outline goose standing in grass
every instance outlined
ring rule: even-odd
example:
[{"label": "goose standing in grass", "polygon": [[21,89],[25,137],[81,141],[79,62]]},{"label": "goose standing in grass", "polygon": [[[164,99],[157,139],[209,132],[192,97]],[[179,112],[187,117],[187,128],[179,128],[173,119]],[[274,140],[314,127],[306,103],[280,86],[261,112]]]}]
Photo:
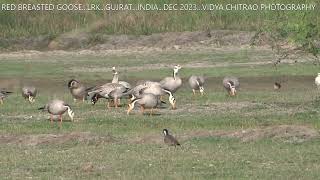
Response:
[{"label": "goose standing in grass", "polygon": [[160,80],[161,87],[168,90],[173,93],[175,93],[182,85],[182,81],[180,77],[178,76],[178,72],[181,68],[181,66],[179,65],[175,65],[173,69],[173,75],[172,77],[168,77],[164,78],[161,82]]},{"label": "goose standing in grass", "polygon": [[131,84],[125,81],[119,81],[119,77],[118,72],[117,72],[115,67],[112,68],[113,74],[112,84],[113,83],[118,83],[124,86],[125,88],[130,89],[132,88]]},{"label": "goose standing in grass", "polygon": [[[132,95],[137,98],[141,96],[143,94],[152,94],[158,97],[162,97],[163,95],[168,94],[169,96],[169,102],[171,105],[172,109],[176,109],[176,101],[173,95],[170,91],[165,89],[161,87],[159,83],[155,82],[146,81],[144,84],[141,84],[128,91],[128,94]],[[159,99],[160,103],[159,101],[160,104],[165,103]],[[131,101],[134,99],[132,96]]]},{"label": "goose standing in grass", "polygon": [[78,100],[86,101],[85,100],[87,99],[88,93],[88,89],[80,82],[77,80],[73,79],[68,82],[68,88],[70,89],[70,93],[71,93],[73,97],[75,102]]},{"label": "goose standing in grass", "polygon": [[194,96],[196,94],[196,90],[200,90],[199,91],[201,95],[201,97],[204,93],[204,88],[205,78],[202,76],[198,76],[192,75],[189,79],[189,84],[192,89],[193,93]]},{"label": "goose standing in grass", "polygon": [[68,114],[71,120],[72,121],[73,121],[74,115],[74,113],[70,106],[68,104],[61,100],[56,99],[51,101],[44,106],[39,108],[39,110],[47,110],[49,112],[50,116],[51,125],[53,122],[53,116],[55,115],[59,115],[60,122],[59,126],[61,127],[62,123],[62,115],[67,111]]},{"label": "goose standing in grass", "polygon": [[110,108],[110,99],[114,100],[113,101],[114,106],[117,108],[118,106],[118,99],[119,99],[126,94],[125,93],[129,90],[122,85],[117,83],[108,83],[101,86],[97,86],[89,90],[88,94],[91,95],[92,95],[91,101],[93,105],[101,98],[105,98],[108,99],[107,108]]},{"label": "goose standing in grass", "polygon": [[158,102],[158,97],[153,94],[147,93],[140,95],[140,97],[134,98],[132,101],[128,106],[127,115],[129,115],[132,110],[133,110],[136,103],[138,103],[140,106],[141,110],[141,114],[144,114],[145,109],[151,109],[150,114],[151,116],[153,113],[153,109],[157,107],[159,105]]},{"label": "goose standing in grass", "polygon": [[[159,96],[157,96],[151,93],[146,93],[142,92],[142,94],[137,97],[133,96],[134,98],[128,106],[130,106],[129,107],[127,111],[128,116],[129,114],[134,108],[136,103],[140,105],[142,115],[144,113],[145,109],[151,109],[150,114],[151,116],[153,113],[153,109],[157,108],[161,103],[161,101],[159,98]],[[169,94],[169,101],[173,109],[174,108],[175,108],[176,101],[174,97],[170,91],[166,90],[164,90],[165,92]]]},{"label": "goose standing in grass", "polygon": [[12,92],[3,90],[0,90],[0,104],[3,104],[3,100],[10,94],[14,92]]},{"label": "goose standing in grass", "polygon": [[26,99],[31,103],[35,102],[35,98],[37,94],[37,90],[36,87],[32,86],[23,86],[22,89],[22,97]]},{"label": "goose standing in grass", "polygon": [[226,77],[223,80],[223,85],[224,87],[228,92],[230,96],[235,96],[240,85],[238,78],[230,76]]},{"label": "goose standing in grass", "polygon": [[180,146],[180,144],[177,140],[176,138],[169,134],[168,130],[167,129],[163,129],[164,139],[164,143],[170,146]]},{"label": "goose standing in grass", "polygon": [[318,75],[315,79],[315,83],[318,89],[320,89],[320,73],[318,73]]}]

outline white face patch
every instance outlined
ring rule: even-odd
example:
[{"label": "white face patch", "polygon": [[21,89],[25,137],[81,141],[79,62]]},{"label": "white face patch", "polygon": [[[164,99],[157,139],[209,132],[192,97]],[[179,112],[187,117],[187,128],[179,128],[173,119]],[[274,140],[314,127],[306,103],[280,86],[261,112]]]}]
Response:
[{"label": "white face patch", "polygon": [[201,93],[205,92],[204,91],[204,87],[200,86],[202,87],[199,87],[200,94]]},{"label": "white face patch", "polygon": [[167,135],[167,131],[165,130],[163,131],[164,135]]},{"label": "white face patch", "polygon": [[74,112],[72,111],[70,107],[66,107],[68,108],[68,114],[72,121],[73,121],[74,116]]},{"label": "white face patch", "polygon": [[36,102],[35,101],[35,99],[31,96],[29,96],[28,99],[30,103]]}]

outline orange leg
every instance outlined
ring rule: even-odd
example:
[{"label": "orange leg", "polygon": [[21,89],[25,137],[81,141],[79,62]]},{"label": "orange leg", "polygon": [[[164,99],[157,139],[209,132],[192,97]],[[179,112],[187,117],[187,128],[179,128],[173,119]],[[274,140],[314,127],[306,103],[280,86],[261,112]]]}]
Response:
[{"label": "orange leg", "polygon": [[141,105],[141,112],[142,116],[144,113],[144,109],[145,109],[143,105]]},{"label": "orange leg", "polygon": [[114,100],[114,104],[115,108],[118,108],[118,99],[115,98]]}]

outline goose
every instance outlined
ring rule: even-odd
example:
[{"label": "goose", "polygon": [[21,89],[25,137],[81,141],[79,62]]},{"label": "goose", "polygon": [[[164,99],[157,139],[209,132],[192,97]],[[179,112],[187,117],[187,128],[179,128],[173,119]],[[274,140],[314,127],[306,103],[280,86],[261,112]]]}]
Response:
[{"label": "goose", "polygon": [[180,77],[178,77],[178,72],[181,68],[181,66],[179,65],[175,65],[173,69],[173,75],[172,77],[168,77],[164,78],[161,82],[160,80],[161,87],[163,87],[163,88],[168,90],[173,93],[175,93],[182,85],[182,81]]},{"label": "goose", "polygon": [[124,86],[117,83],[108,83],[101,86],[93,87],[95,88],[90,89],[88,93],[89,95],[93,94],[91,101],[93,105],[97,102],[99,98],[104,98],[108,99],[108,102],[107,107],[110,108],[110,99],[113,99],[114,104],[117,109],[118,107],[118,99],[125,95],[128,89],[124,87]]},{"label": "goose", "polygon": [[75,103],[78,99],[79,100],[85,101],[87,99],[88,93],[87,91],[90,90],[86,88],[82,83],[77,80],[73,79],[71,79],[68,83],[68,87],[72,96],[73,96]]},{"label": "goose", "polygon": [[[131,103],[134,98],[135,97],[139,98],[142,94],[152,94],[158,97],[160,97],[161,97],[166,94],[170,95],[169,96],[169,100],[172,109],[176,109],[176,101],[173,95],[170,91],[165,89],[160,86],[160,84],[154,83],[153,82],[149,83],[148,82],[148,81],[144,83],[146,84],[141,84],[128,91],[128,95],[131,95]],[[159,103],[166,103],[162,101],[161,98],[159,100]]]},{"label": "goose", "polygon": [[162,90],[165,88],[162,88],[161,84],[157,82],[147,81],[142,85],[145,87],[143,91],[145,93],[149,93],[153,94],[157,96],[162,96],[166,93]]},{"label": "goose", "polygon": [[315,79],[315,83],[318,89],[320,89],[320,73],[318,73],[318,75]]},{"label": "goose", "polygon": [[27,100],[31,103],[35,102],[35,98],[37,94],[37,90],[36,87],[32,86],[23,86],[22,89],[22,97],[26,99],[29,99]]},{"label": "goose", "polygon": [[53,121],[53,116],[55,115],[59,115],[60,122],[59,126],[61,127],[62,121],[62,115],[67,111],[68,114],[72,122],[74,118],[74,113],[70,106],[62,100],[54,99],[46,104],[46,105],[37,109],[42,110],[47,110],[50,115],[50,120],[52,125]]},{"label": "goose", "polygon": [[171,135],[170,135],[168,130],[167,129],[163,129],[164,139],[164,143],[170,146],[180,146],[180,144],[177,140],[176,138],[175,138]]},{"label": "goose", "polygon": [[118,72],[117,72],[115,67],[112,68],[113,74],[113,78],[111,83],[118,83],[124,86],[125,88],[130,89],[132,88],[131,84],[127,82],[123,81],[119,81],[119,77]]},{"label": "goose", "polygon": [[[145,109],[151,109],[150,115],[152,115],[154,107],[156,109],[159,104],[160,106],[162,102],[159,98],[159,96],[157,96],[151,93],[145,93],[140,91],[141,94],[137,97],[136,98],[133,94],[132,96],[133,98],[131,102],[128,106],[127,114],[129,115],[130,112],[134,109],[135,103],[141,104],[140,105],[141,109],[141,113],[143,114]],[[163,89],[163,91],[169,94],[169,101],[172,107],[172,109],[175,109],[176,100],[171,92],[167,90]],[[144,91],[144,89],[141,90]]]},{"label": "goose", "polygon": [[193,75],[189,78],[189,84],[192,89],[193,93],[194,96],[196,94],[196,90],[200,90],[199,91],[202,96],[204,93],[204,86],[203,88],[205,81],[205,80],[203,76],[199,76]]},{"label": "goose", "polygon": [[138,103],[140,106],[141,110],[141,114],[144,114],[145,109],[151,109],[150,114],[151,116],[153,113],[153,109],[157,107],[159,104],[158,96],[155,95],[150,93],[145,93],[141,95],[139,96],[141,97],[134,97],[133,95],[134,98],[130,104],[128,106],[127,115],[129,115],[131,111],[132,111],[135,105],[135,103]]},{"label": "goose", "polygon": [[3,90],[0,90],[0,104],[3,104],[3,100],[10,94],[14,92],[12,92]]},{"label": "goose", "polygon": [[161,89],[169,95],[169,101],[171,105],[171,107],[174,111],[176,108],[176,100],[172,93],[173,92],[168,91],[170,90],[163,89]]},{"label": "goose", "polygon": [[228,92],[230,96],[235,96],[240,85],[238,78],[230,76],[226,77],[223,80],[223,85],[224,87]]},{"label": "goose", "polygon": [[149,93],[153,94],[157,96],[160,96],[161,101],[162,100],[162,96],[166,94],[165,93],[162,89],[163,89],[160,83],[158,82],[146,80],[141,80],[137,82],[136,85],[135,89],[139,91],[136,91],[136,95],[141,89],[144,89],[144,93]]}]

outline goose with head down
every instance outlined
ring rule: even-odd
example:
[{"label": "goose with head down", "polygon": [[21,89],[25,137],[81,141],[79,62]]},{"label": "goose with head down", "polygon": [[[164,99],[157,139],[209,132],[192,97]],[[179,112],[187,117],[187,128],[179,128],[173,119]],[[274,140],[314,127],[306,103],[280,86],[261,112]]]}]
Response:
[{"label": "goose with head down", "polygon": [[232,76],[228,76],[224,78],[223,81],[223,85],[224,87],[228,92],[230,96],[235,96],[237,93],[237,91],[240,85],[239,80],[238,78]]},{"label": "goose with head down", "polygon": [[118,106],[118,99],[125,95],[128,90],[128,89],[123,86],[123,85],[116,83],[108,83],[101,86],[97,86],[89,90],[88,94],[91,95],[91,101],[93,105],[99,100],[97,99],[103,98],[108,99],[107,107],[110,108],[110,101],[112,98],[115,107],[117,108]]},{"label": "goose with head down", "polygon": [[203,76],[199,76],[193,75],[189,78],[189,84],[192,89],[193,93],[194,96],[196,94],[196,90],[200,90],[199,91],[202,96],[204,93],[204,88],[205,78]]},{"label": "goose with head down", "polygon": [[62,115],[67,111],[68,114],[72,122],[74,118],[74,113],[70,106],[62,100],[55,99],[49,102],[44,106],[39,108],[39,110],[47,110],[49,112],[50,116],[51,125],[53,122],[53,117],[54,115],[58,115],[60,120],[60,122],[59,126],[61,127],[62,123]]},{"label": "goose with head down", "polygon": [[[150,115],[152,115],[153,111],[153,109],[157,108],[162,102],[157,95],[150,93],[145,93],[146,88],[145,88],[141,90],[140,91],[138,97],[134,97],[136,96],[132,95],[133,98],[131,102],[128,106],[127,114],[129,115],[129,114],[134,108],[136,103],[140,105],[142,115],[144,113],[145,109],[151,109]],[[163,91],[168,94],[169,94],[169,101],[172,107],[172,109],[175,109],[176,100],[171,92],[167,90],[163,89]]]},{"label": "goose with head down", "polygon": [[22,89],[22,97],[26,99],[31,103],[35,102],[35,98],[37,94],[37,90],[35,86],[23,86]]}]

